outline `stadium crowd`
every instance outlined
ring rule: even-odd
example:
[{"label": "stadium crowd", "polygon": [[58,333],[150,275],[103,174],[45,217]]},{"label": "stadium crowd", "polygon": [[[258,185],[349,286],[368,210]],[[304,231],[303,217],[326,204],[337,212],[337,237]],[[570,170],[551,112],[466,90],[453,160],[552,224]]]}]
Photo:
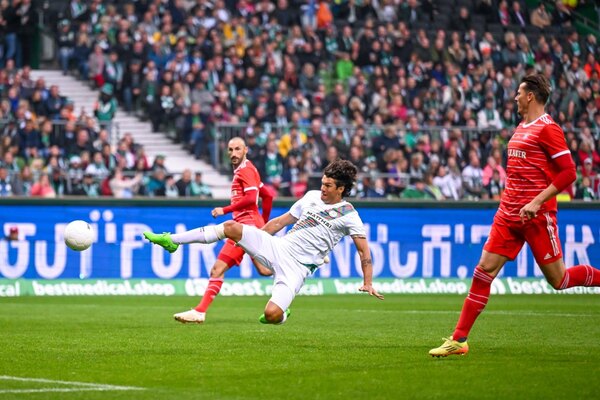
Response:
[{"label": "stadium crowd", "polygon": [[[0,195],[102,195],[209,196],[209,188],[188,169],[177,179],[165,170],[162,157],[150,162],[128,133],[111,146],[104,124],[113,116],[115,99],[128,111],[151,120],[154,131],[168,131],[195,156],[220,164],[214,139],[216,124],[229,124],[248,141],[250,158],[260,170],[264,181],[277,189],[281,195],[298,196],[319,185],[320,170],[337,156],[352,160],[364,173],[354,195],[364,198],[498,199],[503,190],[506,143],[519,120],[513,100],[521,76],[538,71],[550,78],[554,88],[547,110],[563,128],[580,176],[569,196],[587,200],[598,198],[600,156],[600,55],[596,35],[580,36],[574,26],[571,2],[555,1],[550,12],[542,1],[536,8],[528,8],[523,0],[373,0],[309,1],[142,0],[125,4],[98,0],[71,0],[57,28],[58,62],[65,73],[74,73],[99,88],[101,104],[114,104],[106,116],[100,106],[94,115],[77,115],[72,103],[60,96],[58,87],[46,88],[43,81],[31,82],[27,65],[19,69],[12,59],[5,57],[0,75],[1,117],[6,120],[0,145]],[[3,21],[18,0],[4,6]],[[8,171],[12,173],[13,184],[5,182]]]}]

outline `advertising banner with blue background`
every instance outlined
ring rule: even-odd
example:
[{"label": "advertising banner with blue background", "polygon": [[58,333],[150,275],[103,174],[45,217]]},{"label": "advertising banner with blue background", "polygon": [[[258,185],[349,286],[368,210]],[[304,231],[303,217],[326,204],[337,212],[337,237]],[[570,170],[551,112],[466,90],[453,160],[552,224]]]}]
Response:
[{"label": "advertising banner with blue background", "polygon": [[[210,215],[211,206],[193,206],[190,202],[183,206],[133,206],[104,204],[98,205],[1,205],[0,228],[5,236],[11,227],[18,226],[20,241],[0,240],[0,277],[10,279],[172,279],[206,278],[223,243],[182,245],[177,252],[170,254],[157,246],[152,246],[141,237],[144,230],[179,232],[227,220],[228,215],[215,220]],[[374,276],[381,278],[464,278],[470,276],[479,258],[493,219],[495,208],[383,208],[358,206],[358,210],[367,228],[373,260]],[[600,262],[600,209],[566,209],[559,212],[559,233],[567,266],[575,264],[591,264]],[[351,239],[346,237],[331,253],[331,263],[325,265],[314,274],[318,278],[359,278],[361,274],[360,262]],[[87,220],[92,224],[98,236],[91,248],[83,252],[75,252],[65,246],[62,236],[65,225],[75,219]],[[542,276],[526,245],[515,261],[506,265],[501,277],[533,278]],[[227,273],[228,278],[255,278],[259,276],[246,256],[240,268],[234,268]],[[272,212],[275,217],[289,208],[278,207]]]}]

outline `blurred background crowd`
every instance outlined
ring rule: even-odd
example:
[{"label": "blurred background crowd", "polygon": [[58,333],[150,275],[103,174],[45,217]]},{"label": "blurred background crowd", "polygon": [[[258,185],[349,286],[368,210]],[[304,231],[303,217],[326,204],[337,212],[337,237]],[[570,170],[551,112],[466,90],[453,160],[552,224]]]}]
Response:
[{"label": "blurred background crowd", "polygon": [[544,73],[554,85],[547,109],[564,131],[578,170],[578,180],[563,196],[591,201],[598,197],[600,158],[600,69],[597,31],[579,29],[583,19],[589,19],[590,26],[599,26],[596,2],[493,0],[276,0],[225,0],[69,1],[61,11],[56,26],[57,64],[65,74],[73,74],[99,90],[96,109],[78,112],[72,101],[60,95],[60,87],[47,87],[43,79],[31,80],[29,63],[32,50],[28,44],[31,0],[1,1],[2,31],[0,82],[0,195],[51,196],[73,195],[129,197],[133,196],[210,197],[210,182],[203,182],[201,170],[166,171],[163,155],[150,160],[129,133],[111,142],[110,123],[119,105],[127,112],[151,121],[154,131],[166,133],[196,158],[205,159],[219,169],[228,164],[224,150],[229,137],[243,136],[249,147],[248,157],[259,169],[264,181],[284,196],[297,197],[320,186],[320,172],[328,162],[340,156],[353,161],[362,173],[352,196],[361,198],[462,199],[499,199],[505,184],[506,145],[519,119],[513,99],[521,77],[534,72]]}]

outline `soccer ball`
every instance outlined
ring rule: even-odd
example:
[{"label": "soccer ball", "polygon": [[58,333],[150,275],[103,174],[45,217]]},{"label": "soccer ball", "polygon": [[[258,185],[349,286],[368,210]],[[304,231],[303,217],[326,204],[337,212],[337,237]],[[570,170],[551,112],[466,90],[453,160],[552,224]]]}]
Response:
[{"label": "soccer ball", "polygon": [[92,227],[86,222],[82,220],[76,220],[69,223],[66,227],[64,231],[64,239],[67,246],[73,250],[78,251],[82,251],[88,249],[92,243],[94,238]]}]

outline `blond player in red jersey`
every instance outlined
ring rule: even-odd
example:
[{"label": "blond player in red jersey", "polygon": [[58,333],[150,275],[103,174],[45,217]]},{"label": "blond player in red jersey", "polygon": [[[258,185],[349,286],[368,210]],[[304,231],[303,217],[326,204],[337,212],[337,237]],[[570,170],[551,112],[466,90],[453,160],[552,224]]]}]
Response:
[{"label": "blond player in red jersey", "polygon": [[523,118],[508,144],[508,155],[506,188],[493,222],[491,231],[473,275],[472,284],[453,334],[439,347],[430,350],[429,354],[438,358],[455,354],[464,356],[468,351],[467,337],[475,321],[488,302],[492,282],[506,262],[515,258],[526,241],[530,247],[535,259],[548,282],[558,291],[575,286],[600,286],[600,271],[588,265],[579,265],[565,269],[556,221],[557,205],[555,197],[576,179],[576,170],[562,130],[545,111],[545,105],[550,93],[550,83],[542,74],[533,74],[522,79],[515,98],[518,112]]},{"label": "blond player in red jersey", "polygon": [[[214,218],[233,212],[233,220],[240,223],[261,228],[269,218],[272,206],[273,195],[269,189],[262,184],[259,173],[253,164],[246,157],[248,150],[242,138],[236,137],[228,142],[228,152],[234,173],[231,189],[231,204],[225,207],[216,207],[210,212]],[[245,253],[241,247],[236,246],[232,240],[228,240],[221,250],[211,270],[208,285],[203,297],[198,306],[190,310],[173,315],[176,320],[183,323],[204,323],[207,310],[220,291],[223,283],[225,272],[234,266],[240,264]],[[176,234],[155,234],[145,231],[144,236],[152,242],[159,243],[171,253],[177,250],[179,244],[197,243],[201,230],[200,228]],[[272,271],[255,261],[254,263],[257,270],[261,275],[268,276],[272,275]],[[262,198],[262,216],[258,210],[258,197]]]}]

